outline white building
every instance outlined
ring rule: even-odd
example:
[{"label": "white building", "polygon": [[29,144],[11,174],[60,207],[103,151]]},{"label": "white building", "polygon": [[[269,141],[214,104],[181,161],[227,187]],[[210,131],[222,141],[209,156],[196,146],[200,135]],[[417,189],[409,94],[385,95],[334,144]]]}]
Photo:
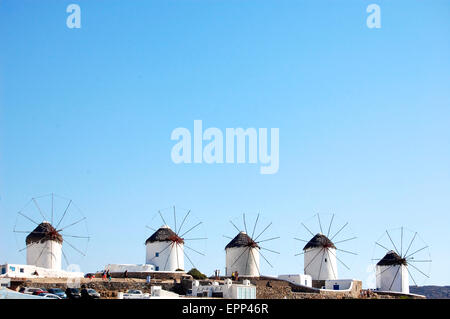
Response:
[{"label": "white building", "polygon": [[323,234],[319,233],[314,236],[303,248],[304,254],[304,273],[311,276],[313,280],[334,280],[338,278],[338,274],[336,258],[336,248],[332,241]]},{"label": "white building", "polygon": [[296,285],[304,286],[308,287],[312,287],[312,278],[310,275],[300,274],[290,274],[286,275],[279,275],[278,278],[279,279],[292,283]]},{"label": "white building", "polygon": [[63,238],[49,222],[44,221],[40,224],[26,237],[27,253],[27,264],[43,268],[58,270],[61,270],[61,266],[62,248]]},{"label": "white building", "polygon": [[260,252],[259,254],[260,247],[245,232],[241,231],[238,235],[229,242],[225,248],[226,254],[226,276],[231,276],[233,272],[238,272],[239,276],[244,277],[260,277]]},{"label": "white building", "polygon": [[26,238],[26,244],[27,264],[11,264],[7,263],[0,266],[0,277],[11,278],[43,278],[47,277],[58,278],[77,278],[85,276],[80,272],[65,271],[61,269],[61,262],[63,238],[59,232],[48,222],[44,221],[35,228]]},{"label": "white building", "polygon": [[6,264],[0,265],[0,277],[13,278],[81,278],[85,275],[81,272],[76,272],[61,270],[39,267],[32,265],[14,264],[10,264]]},{"label": "white building", "polygon": [[155,271],[175,271],[179,269],[184,270],[184,239],[179,237],[169,226],[165,225],[160,228],[146,240],[146,264],[150,264],[155,266]]},{"label": "white building", "polygon": [[233,284],[230,279],[226,279],[223,284],[219,284],[218,282],[214,282],[210,285],[200,285],[199,281],[194,281],[192,287],[192,296],[199,297],[211,297],[231,299],[256,299],[256,286],[250,284],[250,280],[244,280],[242,284]]},{"label": "white building", "polygon": [[155,266],[150,264],[140,264],[142,265],[136,264],[108,264],[105,268],[105,270],[109,270],[112,273],[116,273],[128,271],[126,272],[151,272],[155,271]]},{"label": "white building", "polygon": [[407,263],[405,259],[400,257],[397,253],[391,250],[377,263],[376,268],[376,286],[378,290],[383,291],[389,291],[398,292],[402,293],[409,294],[409,279],[408,274]]}]

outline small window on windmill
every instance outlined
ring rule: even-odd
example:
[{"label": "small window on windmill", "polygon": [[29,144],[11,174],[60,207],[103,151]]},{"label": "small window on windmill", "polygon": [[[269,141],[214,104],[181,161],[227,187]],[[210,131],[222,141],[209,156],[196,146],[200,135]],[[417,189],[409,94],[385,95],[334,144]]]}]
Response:
[{"label": "small window on windmill", "polygon": [[159,252],[156,252],[155,255],[155,257],[159,257]]},{"label": "small window on windmill", "polygon": [[324,259],[325,263],[327,262],[327,258]]}]

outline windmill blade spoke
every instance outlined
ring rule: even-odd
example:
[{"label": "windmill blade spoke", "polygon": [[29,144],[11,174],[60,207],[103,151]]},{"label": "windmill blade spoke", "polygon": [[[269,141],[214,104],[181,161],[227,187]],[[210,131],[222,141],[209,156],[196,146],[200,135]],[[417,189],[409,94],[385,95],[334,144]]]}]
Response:
[{"label": "windmill blade spoke", "polygon": [[[32,232],[33,231],[25,231],[13,230],[13,232],[18,233],[26,233],[28,234]],[[40,234],[45,234],[45,232],[35,232],[33,233]]]},{"label": "windmill blade spoke", "polygon": [[39,225],[39,223],[38,223],[26,215],[21,212],[18,212],[18,214],[24,217],[30,221],[37,225]]},{"label": "windmill blade spoke", "polygon": [[[167,246],[160,251],[158,253],[160,254],[169,248],[172,244],[172,242],[170,242]],[[156,255],[152,257],[149,261],[151,261],[158,256],[156,256]]]},{"label": "windmill blade spoke", "polygon": [[169,259],[172,254],[173,246],[174,248],[174,244],[172,241],[171,246],[171,247],[166,259],[164,266],[164,271],[166,271],[166,267]]},{"label": "windmill blade spoke", "polygon": [[388,231],[386,229],[386,234],[387,234],[390,241],[394,248],[397,253],[397,254],[401,255],[400,254],[397,248],[390,235]]},{"label": "windmill blade spoke", "polygon": [[272,238],[271,238],[266,239],[262,240],[256,242],[259,243],[275,240],[281,238],[279,237],[274,237]]},{"label": "windmill blade spoke", "polygon": [[393,265],[391,265],[389,266],[379,273],[378,276],[382,274],[386,271],[392,268],[393,267],[395,266]]},{"label": "windmill blade spoke", "polygon": [[293,256],[299,256],[304,254],[304,252],[300,252],[302,253],[298,253]]},{"label": "windmill blade spoke", "polygon": [[432,260],[413,260],[411,259],[406,261],[409,263],[412,262],[424,262],[425,263],[432,262]]},{"label": "windmill blade spoke", "polygon": [[209,238],[191,238],[187,239],[185,238],[182,240],[187,241],[192,240],[190,241],[197,240],[206,240]]},{"label": "windmill blade spoke", "polygon": [[249,254],[250,252],[252,257],[252,258],[257,269],[259,277],[260,275],[261,277],[261,273],[258,265],[251,249],[250,250]]},{"label": "windmill blade spoke", "polygon": [[338,241],[333,243],[336,244],[334,245],[341,243],[349,241],[356,239],[357,239],[357,237],[353,237],[348,239]]},{"label": "windmill blade spoke", "polygon": [[327,237],[329,237],[330,232],[332,223],[334,219],[334,214],[333,214],[329,225],[327,233]]},{"label": "windmill blade spoke", "polygon": [[86,256],[85,253],[80,250],[65,239],[64,242],[66,243],[72,248],[83,256]]},{"label": "windmill blade spoke", "polygon": [[305,242],[309,242],[310,241],[298,238],[294,238],[294,240]]},{"label": "windmill blade spoke", "polygon": [[177,234],[180,232],[187,218],[191,211],[192,210],[189,210],[184,217],[180,226],[178,230],[178,233]]},{"label": "windmill blade spoke", "polygon": [[21,252],[30,247],[34,245],[36,243],[32,243],[23,248],[19,249],[18,253],[19,252]]},{"label": "windmill blade spoke", "polygon": [[407,259],[411,257],[417,253],[429,247],[427,246],[426,246],[422,248],[417,250],[414,252],[405,257],[405,259]]},{"label": "windmill blade spoke", "polygon": [[358,255],[358,254],[353,252],[337,248],[336,249],[336,250],[344,252],[350,254],[354,255]]},{"label": "windmill blade spoke", "polygon": [[315,236],[315,235],[302,221],[301,225],[313,236]]},{"label": "windmill blade spoke", "polygon": [[251,238],[253,238],[256,228],[259,218],[260,214],[258,213],[255,223],[253,229],[252,233]]},{"label": "windmill blade spoke", "polygon": [[156,232],[158,230],[147,225],[145,227],[151,230]]},{"label": "windmill blade spoke", "polygon": [[389,252],[391,250],[389,249],[377,242],[374,243],[381,247],[385,249],[385,250]]},{"label": "windmill blade spoke", "polygon": [[247,235],[248,233],[246,224],[245,213],[243,214],[243,218],[244,228]]},{"label": "windmill blade spoke", "polygon": [[48,246],[43,246],[40,253],[36,259],[35,260],[34,264],[36,265],[37,263],[40,259],[44,251],[47,247]]},{"label": "windmill blade spoke", "polygon": [[[332,263],[330,263],[334,278],[337,279],[337,277],[335,273],[334,268]],[[327,248],[327,254],[329,260],[330,258],[330,257],[328,249]]]},{"label": "windmill blade spoke", "polygon": [[408,253],[411,246],[417,235],[417,233],[416,231],[410,243],[409,244],[407,249],[405,253],[405,255],[406,257]]},{"label": "windmill blade spoke", "polygon": [[180,237],[182,237],[186,235],[188,233],[196,228],[203,223],[201,222],[199,222],[199,223],[192,227],[181,235]]},{"label": "windmill blade spoke", "polygon": [[62,253],[62,254],[66,262],[67,266],[71,265],[70,264],[68,259],[63,249],[61,249]]},{"label": "windmill blade spoke", "polygon": [[272,224],[272,222],[270,222],[268,226],[267,225],[265,229],[264,227],[264,230],[253,240],[255,241],[269,228]]},{"label": "windmill blade spoke", "polygon": [[165,220],[163,216],[162,215],[161,211],[159,210],[158,212],[160,217],[161,217],[162,220],[164,225],[168,225]]},{"label": "windmill blade spoke", "polygon": [[278,254],[279,254],[281,253],[273,250],[271,250],[263,247],[259,247],[263,250],[266,250],[273,253]]},{"label": "windmill blade spoke", "polygon": [[320,218],[320,216],[318,213],[317,216],[319,224],[320,232],[323,234],[322,226]]},{"label": "windmill blade spoke", "polygon": [[306,270],[315,259],[322,251],[324,248],[321,248],[319,251],[311,260],[304,268],[305,273],[306,271]]},{"label": "windmill blade spoke", "polygon": [[35,205],[37,208],[39,212],[43,218],[43,220],[47,220],[47,219],[40,208],[36,200],[35,199],[34,197],[32,200]]},{"label": "windmill blade spoke", "polygon": [[430,278],[429,275],[426,274],[421,270],[412,264],[409,264],[407,265],[412,267],[423,275],[428,278]]},{"label": "windmill blade spoke", "polygon": [[58,232],[62,232],[64,230],[68,228],[78,224],[83,221],[86,220],[86,217],[83,217],[83,218],[73,223],[63,227],[64,228],[59,229]]},{"label": "windmill blade spoke", "polygon": [[334,255],[337,260],[344,266],[349,270],[351,269],[343,262],[343,261],[338,258],[336,254],[334,254],[334,252],[329,249],[326,249],[333,255]]},{"label": "windmill blade spoke", "polygon": [[192,266],[193,268],[197,268],[194,264],[189,256],[185,251],[183,248],[183,253],[186,257]]},{"label": "windmill blade spoke", "polygon": [[230,222],[235,228],[238,232],[242,232],[241,231],[230,219]]},{"label": "windmill blade spoke", "polygon": [[178,245],[177,241],[175,247],[177,262],[177,269],[180,269],[179,261],[178,250]]},{"label": "windmill blade spoke", "polygon": [[323,262],[323,258],[325,253],[325,249],[324,248],[322,255],[321,264],[320,262],[320,267],[319,271],[318,280],[320,280],[321,271],[323,263],[322,260]]},{"label": "windmill blade spoke", "polygon": [[184,244],[184,248],[185,247],[197,253],[198,254],[203,255],[201,256],[205,256],[205,254],[194,249]]},{"label": "windmill blade spoke", "polygon": [[65,237],[77,238],[82,239],[90,239],[90,236],[83,236],[73,235],[65,234],[61,233],[62,236]]},{"label": "windmill blade spoke", "polygon": [[348,222],[343,225],[345,226],[343,226],[339,229],[337,233],[334,234],[330,240],[331,240],[337,236],[348,224]]},{"label": "windmill blade spoke", "polygon": [[403,227],[401,227],[401,243],[400,256],[402,256],[403,246]]},{"label": "windmill blade spoke", "polygon": [[232,264],[231,267],[235,265],[236,263],[241,257],[249,248],[250,247],[246,247],[243,251],[235,260]]},{"label": "windmill blade spoke", "polygon": [[224,238],[231,239],[232,241],[233,238],[229,236],[223,235]]},{"label": "windmill blade spoke", "polygon": [[268,260],[261,252],[262,251],[259,252],[260,254],[267,263],[269,264],[272,269],[273,267],[273,266]]},{"label": "windmill blade spoke", "polygon": [[66,215],[67,212],[72,202],[72,200],[69,200],[69,202],[63,214],[57,224],[55,228],[57,229],[60,224],[63,220]]},{"label": "windmill blade spoke", "polygon": [[390,291],[395,281],[395,279],[396,279],[399,272],[401,268],[402,267],[398,267],[397,271],[393,279],[389,288],[389,292]]},{"label": "windmill blade spoke", "polygon": [[417,285],[418,287],[417,283],[411,273],[409,269],[408,268],[407,266],[406,268],[407,270],[409,275],[412,279],[416,287]]},{"label": "windmill blade spoke", "polygon": [[173,206],[174,216],[174,224],[175,232],[177,235],[177,226],[176,211],[175,206]]}]

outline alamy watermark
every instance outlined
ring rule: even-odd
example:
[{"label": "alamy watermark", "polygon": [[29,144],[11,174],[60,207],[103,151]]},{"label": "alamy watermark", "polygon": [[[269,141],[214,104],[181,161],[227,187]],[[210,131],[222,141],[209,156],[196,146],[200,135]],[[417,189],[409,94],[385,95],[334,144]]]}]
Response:
[{"label": "alamy watermark", "polygon": [[177,128],[172,131],[171,140],[177,141],[171,151],[171,158],[174,163],[179,164],[201,163],[214,164],[214,163],[241,164],[247,163],[252,164],[260,163],[260,174],[274,174],[278,172],[279,166],[279,128],[270,128],[270,146],[268,141],[269,137],[268,128],[249,128],[245,129],[241,128],[225,128],[225,135],[221,129],[213,127],[208,128],[203,131],[203,125],[202,120],[194,120],[193,135],[189,129],[182,127]]}]

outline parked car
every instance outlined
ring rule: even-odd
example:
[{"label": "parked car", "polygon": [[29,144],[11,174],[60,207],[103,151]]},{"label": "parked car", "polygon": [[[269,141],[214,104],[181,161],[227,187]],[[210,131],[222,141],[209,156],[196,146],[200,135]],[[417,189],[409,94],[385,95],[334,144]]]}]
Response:
[{"label": "parked car", "polygon": [[40,288],[32,287],[21,287],[19,291],[21,293],[32,295],[34,294],[34,292],[40,291],[44,291]]},{"label": "parked car", "polygon": [[63,298],[67,298],[67,296],[65,292],[60,288],[52,288],[48,289],[48,291],[51,295],[52,294],[59,296],[57,297]]},{"label": "parked car", "polygon": [[99,293],[96,290],[92,289],[87,289],[87,291],[89,295],[90,296],[95,299],[99,299],[101,297]]},{"label": "parked car", "polygon": [[149,298],[149,294],[148,293],[144,293],[140,290],[129,289],[126,293],[123,294],[123,298],[126,299],[144,299]]},{"label": "parked car", "polygon": [[48,293],[48,291],[44,289],[40,288],[39,288],[33,292],[32,295],[40,295],[46,293]]},{"label": "parked car", "polygon": [[75,288],[67,288],[65,292],[67,296],[67,298],[72,299],[70,298],[77,299],[81,298],[81,294],[79,289]]},{"label": "parked car", "polygon": [[40,295],[40,296],[45,298],[52,299],[62,299],[62,298],[55,294],[49,293],[43,293],[41,294]]}]

